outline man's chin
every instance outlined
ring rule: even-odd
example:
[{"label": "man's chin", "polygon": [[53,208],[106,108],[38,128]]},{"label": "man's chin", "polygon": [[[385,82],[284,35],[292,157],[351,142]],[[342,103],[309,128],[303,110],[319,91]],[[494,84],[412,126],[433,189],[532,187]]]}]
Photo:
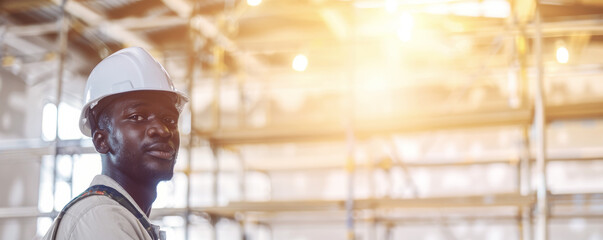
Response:
[{"label": "man's chin", "polygon": [[168,181],[172,179],[174,174],[173,170],[162,172],[156,172],[156,174],[154,174],[153,181],[157,183],[163,181]]},{"label": "man's chin", "polygon": [[172,179],[174,174],[173,170],[161,176],[160,181],[168,181]]},{"label": "man's chin", "polygon": [[155,179],[158,181],[168,181],[172,179],[174,174],[174,171],[175,161],[172,161],[172,163],[170,166],[166,166],[156,169]]}]

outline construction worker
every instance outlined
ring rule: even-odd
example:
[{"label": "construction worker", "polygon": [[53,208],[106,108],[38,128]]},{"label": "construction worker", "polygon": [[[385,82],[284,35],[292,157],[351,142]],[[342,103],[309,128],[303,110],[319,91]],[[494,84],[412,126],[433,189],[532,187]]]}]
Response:
[{"label": "construction worker", "polygon": [[101,61],[93,70],[88,79],[85,90],[85,105],[82,110],[80,118],[80,129],[84,135],[92,137],[93,144],[101,156],[103,174],[95,176],[89,188],[64,207],[43,239],[165,239],[165,234],[155,225],[151,224],[148,217],[157,194],[156,188],[158,183],[172,178],[179,145],[178,119],[183,106],[189,100],[186,96],[175,89],[169,76],[161,65],[147,52],[141,48],[131,47],[119,51]]}]

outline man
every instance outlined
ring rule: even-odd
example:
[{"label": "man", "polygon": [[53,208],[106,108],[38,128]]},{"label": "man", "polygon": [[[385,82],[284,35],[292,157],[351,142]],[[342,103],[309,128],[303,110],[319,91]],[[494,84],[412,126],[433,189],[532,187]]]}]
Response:
[{"label": "man", "polygon": [[80,116],[80,129],[86,135],[91,137],[96,149],[101,155],[102,173],[94,178],[90,188],[70,202],[61,212],[43,239],[165,239],[163,232],[159,231],[159,227],[151,224],[148,217],[157,194],[156,187],[159,182],[172,178],[179,145],[178,118],[183,106],[189,99],[175,89],[168,75],[160,64],[152,58],[150,54],[141,48],[134,47],[121,50],[101,61],[93,70],[88,79],[85,90],[86,103]]}]

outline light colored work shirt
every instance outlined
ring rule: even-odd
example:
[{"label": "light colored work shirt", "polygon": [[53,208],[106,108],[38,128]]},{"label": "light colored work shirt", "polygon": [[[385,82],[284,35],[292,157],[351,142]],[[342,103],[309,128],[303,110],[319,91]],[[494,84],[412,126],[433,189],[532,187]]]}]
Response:
[{"label": "light colored work shirt", "polygon": [[[64,215],[60,223],[56,239],[59,240],[77,240],[81,239],[96,240],[118,239],[149,240],[153,239],[133,214],[114,200],[106,196],[95,195],[83,198],[73,205]],[[128,193],[115,181],[109,177],[104,175],[96,175],[90,185],[104,185],[113,188],[127,198],[144,217],[148,219],[147,217]],[[56,223],[56,220],[42,239],[43,240],[50,240],[50,237]],[[151,225],[155,232],[161,239],[165,239],[165,234],[159,231],[159,226]]]}]

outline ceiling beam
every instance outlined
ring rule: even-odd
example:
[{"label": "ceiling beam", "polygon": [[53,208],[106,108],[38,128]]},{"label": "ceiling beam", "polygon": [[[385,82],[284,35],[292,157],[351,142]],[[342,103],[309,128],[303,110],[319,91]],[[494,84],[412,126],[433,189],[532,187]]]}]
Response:
[{"label": "ceiling beam", "polygon": [[[239,58],[237,59],[250,69],[257,70],[263,70],[264,68],[260,62],[256,58],[241,50],[237,46],[231,39],[224,35],[212,21],[206,17],[198,15],[191,18],[191,25],[207,38],[211,39],[232,55]],[[191,16],[193,8],[187,0],[162,0],[166,6],[176,12],[178,16],[188,20]]]},{"label": "ceiling beam", "polygon": [[[159,17],[150,19],[144,18],[126,18],[108,22],[112,25],[118,25],[127,30],[140,30],[158,28],[163,28],[186,25],[187,21],[179,17],[173,17]],[[46,23],[18,26],[9,26],[7,30],[9,32],[14,36],[24,37],[31,36],[37,36],[56,33],[58,29],[56,22],[49,22],[51,23]]]},{"label": "ceiling beam", "polygon": [[[364,139],[379,135],[410,132],[430,131],[437,129],[468,128],[473,128],[491,126],[504,126],[515,125],[520,126],[529,125],[531,121],[531,112],[527,109],[512,110],[506,109],[502,109],[498,111],[471,113],[448,114],[444,116],[433,115],[425,116],[406,116],[367,121],[358,120],[355,132],[357,138]],[[338,141],[345,140],[346,129],[338,125],[324,126],[320,128],[305,128],[301,126],[292,126],[285,128],[269,128],[224,130],[220,130],[213,132],[202,132],[197,129],[193,130],[199,135],[218,145],[264,144],[270,143],[326,141]],[[396,119],[394,122],[390,119]]]},{"label": "ceiling beam", "polygon": [[[284,28],[277,31],[267,31],[268,37],[258,36],[239,37],[235,44],[229,40],[226,45],[234,44],[238,46],[251,46],[260,44],[264,46],[273,44],[266,44],[268,39],[279,39],[278,42],[289,45],[298,40],[305,42],[312,40],[307,37],[327,33],[319,28],[307,28],[302,31]],[[561,36],[568,36],[573,32],[584,32],[599,35],[603,34],[603,20],[593,19],[587,20],[571,20],[559,22],[543,23],[542,28],[544,37]],[[106,21],[111,25],[118,25],[127,30],[139,30],[155,28],[179,26],[186,25],[188,20],[179,17],[160,17],[152,19],[138,18],[129,18],[111,21]],[[13,36],[23,37],[44,35],[57,32],[58,28],[55,22],[18,26],[11,25],[7,27],[7,31]],[[499,27],[481,27],[477,28],[465,29],[461,32],[455,32],[458,34],[471,34],[477,37],[495,36],[505,31]],[[535,29],[532,25],[527,25],[525,31],[529,34]],[[519,30],[511,29],[510,34],[519,34]],[[207,28],[208,32],[217,31],[217,29],[211,28]],[[330,37],[323,39],[333,41],[335,38]],[[203,24],[213,24],[208,21]],[[384,27],[381,32],[387,31]],[[316,40],[316,37],[311,38]]]},{"label": "ceiling beam", "polygon": [[143,18],[126,18],[112,21],[111,23],[118,25],[130,30],[147,29],[164,28],[178,26],[187,25],[188,21],[180,17],[172,16],[167,16],[163,17]]},{"label": "ceiling beam", "polygon": [[17,26],[9,26],[7,29],[8,32],[14,36],[24,37],[29,36],[38,36],[47,34],[52,33],[56,33],[58,29],[58,26],[56,22],[51,22],[49,23],[35,24],[31,25]]},{"label": "ceiling beam", "polygon": [[[326,32],[319,28],[312,28],[292,29],[283,27],[258,35],[248,35],[237,38],[237,44],[247,51],[258,51],[279,52],[282,48],[285,51],[291,51],[291,49],[300,48],[300,44],[306,45],[313,40],[317,43],[317,39],[322,41],[320,45],[336,44],[338,39],[329,36],[321,38]],[[575,32],[586,33],[593,35],[603,35],[603,20],[593,19],[587,20],[571,20],[559,22],[542,23],[542,33],[544,37],[572,36]],[[457,32],[451,32],[451,34],[463,35],[472,38],[489,38],[499,36],[502,34],[517,35],[521,33],[518,28],[505,29],[500,26],[478,26],[480,27],[467,28]],[[373,26],[369,36],[375,37],[386,34],[391,34],[391,29],[384,26]],[[535,29],[535,25],[529,24],[525,26],[525,32],[529,38]]]},{"label": "ceiling beam", "polygon": [[45,48],[41,47],[36,44],[30,42],[21,38],[10,32],[8,32],[4,34],[4,39],[3,43],[13,48],[18,50],[20,52],[25,55],[32,55],[43,54],[49,51]]},{"label": "ceiling beam", "polygon": [[46,7],[46,6],[51,4],[51,3],[47,1],[35,0],[22,0],[18,1],[3,1],[0,3],[0,7],[3,11],[10,12],[15,12],[28,10],[33,8],[37,8]]},{"label": "ceiling beam", "polygon": [[[99,30],[108,36],[126,45],[139,46],[149,50],[154,48],[153,44],[147,39],[138,35],[119,25],[109,21],[103,16],[86,7],[81,3],[74,1],[68,1],[65,6],[65,11],[71,15],[80,19],[89,26],[99,28]],[[52,0],[52,2],[60,6],[62,1],[60,0]]]}]

